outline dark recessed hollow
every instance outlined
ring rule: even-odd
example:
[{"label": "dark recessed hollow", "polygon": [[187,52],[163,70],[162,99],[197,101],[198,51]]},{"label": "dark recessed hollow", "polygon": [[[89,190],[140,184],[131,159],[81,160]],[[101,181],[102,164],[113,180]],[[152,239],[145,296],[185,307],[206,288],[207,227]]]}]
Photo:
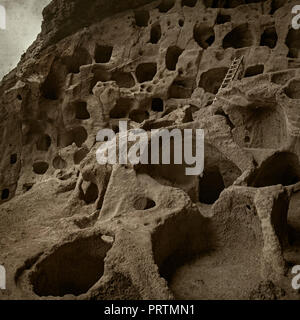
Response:
[{"label": "dark recessed hollow", "polygon": [[159,12],[164,13],[168,12],[170,9],[174,7],[175,1],[176,0],[162,0],[159,6],[158,5]]},{"label": "dark recessed hollow", "polygon": [[55,74],[51,73],[50,73],[41,87],[41,92],[43,97],[48,100],[57,100],[59,97],[60,90]]},{"label": "dark recessed hollow", "polygon": [[88,65],[92,63],[92,59],[88,51],[84,48],[77,48],[72,56],[68,56],[64,57],[63,58],[62,60],[67,69],[67,72],[70,73],[76,74],[80,72],[80,67],[84,65]]},{"label": "dark recessed hollow", "polygon": [[85,128],[83,127],[75,127],[75,128],[71,130],[66,132],[60,133],[58,140],[58,146],[62,147],[66,147],[73,144],[74,143],[78,146],[76,147],[81,147],[83,143],[87,140],[88,136],[88,134]]},{"label": "dark recessed hollow", "polygon": [[271,5],[271,9],[270,14],[272,15],[280,8],[285,5],[286,1],[287,0],[272,0]]},{"label": "dark recessed hollow", "polygon": [[10,157],[10,164],[12,164],[12,165],[16,163],[17,161],[17,154],[12,154]]},{"label": "dark recessed hollow", "polygon": [[209,92],[216,95],[227,73],[228,69],[227,67],[219,67],[221,68],[217,68],[211,69],[203,73],[200,78],[199,87],[201,87],[207,92]]},{"label": "dark recessed hollow", "polygon": [[51,145],[52,141],[49,135],[45,134],[40,137],[39,138],[36,144],[37,150],[47,152],[49,149]]},{"label": "dark recessed hollow", "polygon": [[275,27],[270,27],[266,29],[265,30],[262,35],[261,38],[260,46],[267,46],[272,49],[276,47],[278,38],[277,33]]},{"label": "dark recessed hollow", "polygon": [[299,30],[290,29],[287,36],[286,41],[286,45],[287,45],[289,49],[288,56],[290,58],[300,58],[300,35]]},{"label": "dark recessed hollow", "polygon": [[3,200],[7,200],[8,199],[10,194],[9,189],[4,189],[2,192],[1,199]]},{"label": "dark recessed hollow", "polygon": [[134,101],[128,98],[120,98],[117,102],[115,106],[110,112],[110,118],[115,119],[119,119],[126,118],[131,109]]},{"label": "dark recessed hollow", "polygon": [[200,178],[199,183],[199,202],[210,205],[215,203],[219,198],[221,193],[225,188],[225,184],[224,183],[223,178],[218,167],[212,167],[214,168],[209,168],[205,170],[202,178]]},{"label": "dark recessed hollow", "polygon": [[111,79],[111,75],[105,70],[103,68],[99,68],[92,71],[93,77],[90,81],[90,93],[93,94],[93,90],[97,83],[100,82],[106,82],[110,80]]},{"label": "dark recessed hollow", "polygon": [[140,27],[144,27],[148,26],[148,21],[149,23],[150,16],[148,11],[135,11],[135,17],[136,25]]},{"label": "dark recessed hollow", "polygon": [[95,202],[98,198],[99,194],[99,191],[97,185],[93,183],[90,183],[83,196],[83,200],[84,200],[86,204],[90,204],[95,203]]},{"label": "dark recessed hollow", "polygon": [[97,234],[86,238],[79,238],[72,242],[63,245],[57,248],[48,256],[38,263],[35,269],[30,275],[30,280],[32,284],[34,292],[39,296],[53,296],[62,297],[69,294],[77,296],[86,293],[102,276],[104,272],[104,260],[108,251],[112,246],[101,239],[101,235]]},{"label": "dark recessed hollow", "polygon": [[195,25],[193,33],[195,41],[199,44],[198,45],[204,49],[206,49],[210,46],[212,45],[215,40],[215,33],[213,28],[211,27],[210,27],[204,23],[200,23],[200,24]]},{"label": "dark recessed hollow", "polygon": [[152,111],[157,112],[163,112],[164,110],[164,103],[162,99],[158,98],[154,98],[152,101],[152,105],[151,107]]},{"label": "dark recessed hollow", "polygon": [[49,168],[49,164],[45,162],[40,161],[33,164],[33,169],[34,173],[39,174],[37,175],[42,175],[46,173]]},{"label": "dark recessed hollow", "polygon": [[112,76],[111,80],[115,81],[120,88],[131,88],[135,86],[135,81],[131,73],[117,71],[113,73]]},{"label": "dark recessed hollow", "polygon": [[182,7],[185,6],[191,7],[195,7],[197,2],[197,0],[182,0],[181,5],[182,3]]},{"label": "dark recessed hollow", "polygon": [[59,156],[56,156],[53,161],[53,167],[56,169],[65,169],[67,166],[67,162]]},{"label": "dark recessed hollow", "polygon": [[158,23],[154,25],[153,25],[151,29],[150,40],[151,43],[153,44],[157,44],[161,38],[162,33],[161,31],[161,27],[159,23]]},{"label": "dark recessed hollow", "polygon": [[168,96],[171,100],[171,98],[178,99],[187,99],[191,97],[195,86],[194,80],[188,79],[175,79],[168,91]]},{"label": "dark recessed hollow", "polygon": [[155,76],[157,72],[157,67],[156,63],[143,63],[138,66],[136,70],[136,74],[138,82],[141,83],[149,81],[152,81]]},{"label": "dark recessed hollow", "polygon": [[47,76],[42,84],[40,89],[41,93],[41,97],[48,100],[58,100],[65,87],[66,77],[68,73],[67,67],[66,66],[60,58],[55,58],[57,59],[52,62],[51,67],[47,75]]},{"label": "dark recessed hollow", "polygon": [[172,71],[176,70],[178,60],[183,51],[182,49],[176,46],[172,46],[168,48],[166,55],[166,66],[168,70]]},{"label": "dark recessed hollow", "polygon": [[256,66],[251,66],[247,68],[245,73],[245,77],[250,77],[258,75],[263,73],[264,71],[264,65],[254,65]]},{"label": "dark recessed hollow", "polygon": [[87,149],[83,148],[75,152],[74,157],[74,163],[77,165],[81,163],[85,158],[88,155],[89,151]]},{"label": "dark recessed hollow", "polygon": [[230,48],[234,48],[236,49],[246,47],[251,47],[253,44],[253,37],[251,31],[248,27],[247,23],[236,27],[224,37],[223,42],[223,48],[225,49]]},{"label": "dark recessed hollow", "polygon": [[207,8],[218,8],[219,6],[219,0],[204,0],[204,4],[206,7]]},{"label": "dark recessed hollow", "polygon": [[34,184],[32,183],[27,183],[23,184],[23,188],[22,186],[23,192],[27,192],[31,190],[33,188]]},{"label": "dark recessed hollow", "polygon": [[250,186],[259,188],[282,184],[283,186],[287,186],[295,184],[300,181],[300,170],[299,159],[295,154],[287,152],[280,152],[282,153],[277,153],[268,159],[249,177],[248,184]]},{"label": "dark recessed hollow", "polygon": [[145,120],[149,118],[149,114],[148,112],[144,110],[135,109],[130,112],[129,117],[132,121],[139,123],[141,123]]},{"label": "dark recessed hollow", "polygon": [[144,210],[148,210],[155,207],[156,205],[156,203],[152,200],[148,198],[144,197],[146,198],[140,198],[135,201],[134,206],[135,209],[140,211]]},{"label": "dark recessed hollow", "polygon": [[226,15],[219,13],[217,17],[216,23],[219,24],[223,24],[231,21],[231,17],[230,15]]},{"label": "dark recessed hollow", "polygon": [[113,49],[113,47],[109,46],[107,46],[97,45],[95,49],[95,59],[96,63],[108,63],[110,60],[112,55]]},{"label": "dark recessed hollow", "polygon": [[83,120],[85,120],[90,119],[90,115],[87,109],[87,103],[82,101],[78,101],[80,102],[76,102],[73,104],[75,111],[75,115],[76,119]]},{"label": "dark recessed hollow", "polygon": [[285,94],[290,98],[293,99],[300,99],[300,79],[295,79],[291,81],[290,81],[289,85],[284,89]]},{"label": "dark recessed hollow", "polygon": [[227,8],[225,9],[231,8],[235,8],[241,5],[249,4],[254,3],[259,3],[263,0],[204,0],[204,3],[207,8]]}]

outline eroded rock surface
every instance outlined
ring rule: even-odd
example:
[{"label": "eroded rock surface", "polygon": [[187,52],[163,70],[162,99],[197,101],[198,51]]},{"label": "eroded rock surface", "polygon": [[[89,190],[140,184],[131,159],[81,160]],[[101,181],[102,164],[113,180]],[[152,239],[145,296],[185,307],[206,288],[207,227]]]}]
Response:
[{"label": "eroded rock surface", "polygon": [[[299,299],[299,295],[291,286],[291,266],[299,264],[300,236],[299,192],[300,188],[299,140],[300,62],[300,34],[291,29],[291,9],[298,1],[191,0],[73,1],[54,1],[45,9],[42,32],[18,65],[0,84],[1,142],[0,184],[1,188],[0,225],[0,263],[6,267],[8,275],[7,291],[0,293],[3,299]],[[205,129],[205,171],[201,177],[187,177],[181,165],[100,166],[96,160],[96,151],[100,145],[96,140],[97,131],[109,127],[117,133],[120,119],[128,120],[130,128],[156,129],[165,127],[183,129]],[[243,55],[244,62],[238,78],[212,102],[233,59]]]}]

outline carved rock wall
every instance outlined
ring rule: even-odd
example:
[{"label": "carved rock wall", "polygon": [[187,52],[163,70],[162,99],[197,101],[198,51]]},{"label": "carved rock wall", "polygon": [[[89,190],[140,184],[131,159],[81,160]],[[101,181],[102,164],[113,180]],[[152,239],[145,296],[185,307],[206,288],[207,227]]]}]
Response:
[{"label": "carved rock wall", "polygon": [[[41,34],[14,71],[5,77],[0,86],[0,126],[2,155],[0,165],[1,204],[0,209],[0,263],[7,267],[10,290],[2,297],[10,299],[26,298],[83,299],[281,299],[300,297],[291,289],[290,266],[297,263],[299,246],[299,215],[297,206],[300,175],[298,134],[300,123],[298,118],[300,66],[299,53],[300,34],[291,29],[291,9],[297,1],[191,0],[136,1],[78,1],[53,1],[44,11],[44,21]],[[100,129],[111,128],[117,133],[120,119],[129,120],[129,128],[200,128],[205,130],[205,170],[203,176],[188,177],[180,165],[168,166],[100,166],[96,160],[96,135]],[[244,63],[238,79],[220,94],[216,103],[212,102],[234,57],[244,55]]]}]

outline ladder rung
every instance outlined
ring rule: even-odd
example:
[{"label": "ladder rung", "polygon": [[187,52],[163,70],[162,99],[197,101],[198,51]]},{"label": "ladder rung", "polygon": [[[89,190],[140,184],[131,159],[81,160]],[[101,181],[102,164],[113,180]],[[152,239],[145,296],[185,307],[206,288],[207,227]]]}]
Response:
[{"label": "ladder rung", "polygon": [[234,59],[226,74],[220,87],[213,101],[213,103],[217,101],[217,97],[221,90],[226,88],[234,79],[241,64],[244,57],[245,56],[242,56],[238,58],[234,58]]}]

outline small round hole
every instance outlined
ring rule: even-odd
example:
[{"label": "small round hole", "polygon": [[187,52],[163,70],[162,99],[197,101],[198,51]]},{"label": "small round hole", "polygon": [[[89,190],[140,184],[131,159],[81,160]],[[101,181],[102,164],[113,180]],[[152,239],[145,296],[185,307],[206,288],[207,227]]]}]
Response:
[{"label": "small round hole", "polygon": [[10,156],[10,164],[12,164],[12,165],[16,163],[17,161],[17,154],[14,154]]},{"label": "small round hole", "polygon": [[156,203],[152,200],[148,198],[140,198],[135,202],[134,207],[137,210],[148,210],[155,207],[156,205]]}]

